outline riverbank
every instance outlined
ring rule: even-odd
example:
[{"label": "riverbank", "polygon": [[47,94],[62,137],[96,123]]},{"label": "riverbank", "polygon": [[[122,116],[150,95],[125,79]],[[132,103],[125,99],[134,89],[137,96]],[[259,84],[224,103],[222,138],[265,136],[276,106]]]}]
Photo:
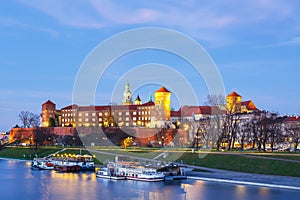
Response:
[{"label": "riverbank", "polygon": [[[278,176],[272,175],[254,174],[228,171],[224,170],[218,170],[214,169],[204,168],[206,170],[210,170],[210,172],[196,172],[192,171],[187,173],[189,179],[199,180],[206,181],[214,182],[231,184],[246,185],[264,187],[283,189],[300,190],[300,178],[296,177]],[[193,167],[197,168],[196,166]]]}]

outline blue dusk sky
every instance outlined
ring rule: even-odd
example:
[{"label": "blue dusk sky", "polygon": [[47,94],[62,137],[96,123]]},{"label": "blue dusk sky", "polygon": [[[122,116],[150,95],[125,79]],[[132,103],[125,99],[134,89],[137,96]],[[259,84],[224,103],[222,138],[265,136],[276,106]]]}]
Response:
[{"label": "blue dusk sky", "polygon": [[[180,1],[157,1],[135,0],[130,1],[100,0],[12,0],[0,2],[0,64],[1,68],[0,91],[0,131],[8,131],[19,122],[18,115],[22,110],[28,110],[38,114],[41,112],[41,104],[50,98],[60,108],[72,104],[73,86],[80,67],[87,55],[100,43],[113,35],[133,28],[154,27],[161,27],[175,30],[187,35],[202,45],[215,63],[222,77],[226,93],[236,90],[245,100],[252,99],[258,108],[277,112],[281,114],[300,114],[300,94],[299,90],[300,60],[300,2],[296,0],[261,0],[243,1],[233,0],[211,1],[190,0]],[[134,67],[148,63],[159,63],[175,69],[190,82],[197,96],[199,104],[203,104],[208,93],[204,82],[187,62],[169,53],[152,49],[133,52],[118,59],[111,66],[102,76],[96,94],[95,103],[99,105],[106,104],[110,102],[120,103],[122,96],[122,92],[113,92],[117,83],[123,85],[120,78]],[[135,86],[133,99],[138,93],[144,102],[148,101],[150,94],[160,87],[160,84],[146,82],[144,86]],[[182,104],[189,104],[189,102],[176,98],[176,88],[170,88],[174,92],[172,106],[176,110]]]}]

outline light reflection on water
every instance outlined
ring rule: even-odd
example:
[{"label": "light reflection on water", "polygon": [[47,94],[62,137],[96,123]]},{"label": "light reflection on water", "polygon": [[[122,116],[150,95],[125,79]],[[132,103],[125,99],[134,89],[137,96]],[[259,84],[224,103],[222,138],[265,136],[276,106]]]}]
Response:
[{"label": "light reflection on water", "polygon": [[1,199],[43,199],[47,200],[54,199],[107,199],[122,199],[145,200],[150,199],[154,200],[159,199],[165,199],[180,200],[187,199],[191,200],[222,199],[240,200],[264,199],[269,200],[290,199],[299,197],[300,191],[284,190],[278,190],[262,187],[253,187],[241,185],[222,184],[218,183],[192,180],[177,181],[171,182],[159,182],[153,183],[133,181],[118,181],[96,178],[95,173],[58,173],[54,171],[45,171],[31,170],[29,162],[21,162],[0,160],[0,195]]}]

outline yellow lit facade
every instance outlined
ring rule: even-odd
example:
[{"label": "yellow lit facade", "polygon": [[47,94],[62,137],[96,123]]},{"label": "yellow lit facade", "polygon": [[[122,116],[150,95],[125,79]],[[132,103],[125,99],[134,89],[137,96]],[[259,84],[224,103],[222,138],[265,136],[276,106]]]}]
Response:
[{"label": "yellow lit facade", "polygon": [[233,92],[226,97],[227,112],[230,113],[236,113],[241,112],[241,108],[242,96],[241,96],[235,92]]},{"label": "yellow lit facade", "polygon": [[162,109],[163,107],[163,111],[165,115],[165,117],[166,119],[163,120],[170,120],[171,105],[171,92],[170,92],[164,87],[162,87],[154,93],[155,99],[155,105],[157,106],[161,106]]}]

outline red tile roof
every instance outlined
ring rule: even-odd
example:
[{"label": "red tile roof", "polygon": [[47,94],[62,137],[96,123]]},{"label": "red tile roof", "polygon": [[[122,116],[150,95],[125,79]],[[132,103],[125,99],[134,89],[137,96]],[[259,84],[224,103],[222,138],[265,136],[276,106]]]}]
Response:
[{"label": "red tile roof", "polygon": [[156,104],[152,101],[150,101],[143,104],[137,106],[154,106]]},{"label": "red tile roof", "polygon": [[294,116],[292,117],[288,117],[286,121],[287,122],[300,122],[300,116]]},{"label": "red tile roof", "polygon": [[47,101],[41,105],[49,104],[56,105],[55,103],[54,103],[50,100]]},{"label": "red tile roof", "polygon": [[242,106],[247,106],[245,107],[249,110],[253,110],[254,111],[259,110],[254,104],[251,100],[246,101],[242,102],[241,103]]},{"label": "red tile roof", "polygon": [[155,92],[169,92],[169,93],[171,92],[164,87],[162,87]]},{"label": "red tile roof", "polygon": [[71,105],[70,105],[63,108],[60,110],[74,109],[78,109],[79,106],[75,104]]},{"label": "red tile roof", "polygon": [[215,106],[183,106],[178,110],[182,113],[181,114],[183,117],[188,116],[192,116],[194,114],[201,114],[205,115],[218,114],[225,114],[226,112],[225,110],[221,110],[219,107]]},{"label": "red tile roof", "polygon": [[179,110],[177,111],[171,111],[170,115],[172,116],[170,117],[181,117],[181,111]]},{"label": "red tile roof", "polygon": [[241,97],[241,95],[237,94],[239,93],[234,92],[230,93],[227,97]]}]

